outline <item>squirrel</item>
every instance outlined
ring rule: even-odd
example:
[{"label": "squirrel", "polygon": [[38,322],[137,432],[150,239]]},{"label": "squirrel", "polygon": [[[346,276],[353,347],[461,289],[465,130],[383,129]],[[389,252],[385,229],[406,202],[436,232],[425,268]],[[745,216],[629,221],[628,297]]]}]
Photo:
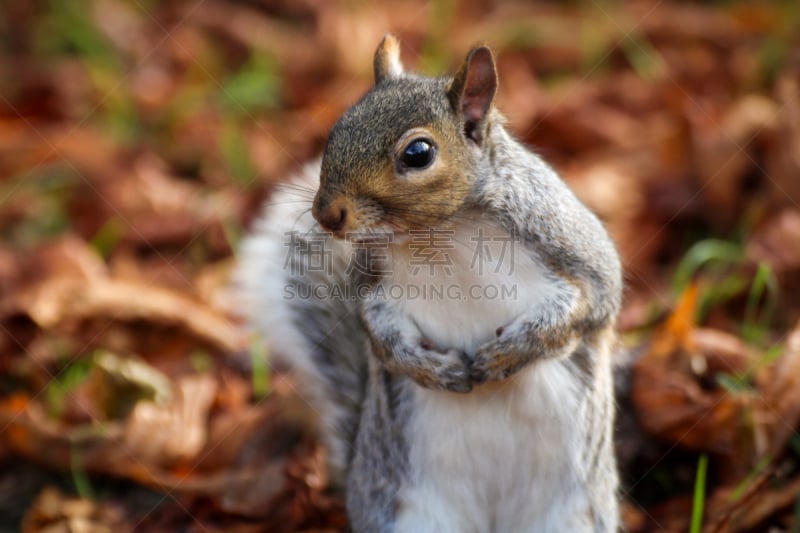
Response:
[{"label": "squirrel", "polygon": [[[572,192],[549,165],[511,136],[493,103],[498,81],[493,52],[485,45],[474,47],[454,77],[431,78],[404,71],[396,38],[387,33],[374,55],[374,86],[332,126],[321,160],[306,167],[292,184],[275,194],[241,247],[237,281],[246,315],[268,342],[271,352],[286,359],[300,377],[304,394],[317,413],[333,476],[342,486],[353,532],[610,532],[618,530],[618,477],[612,439],[614,416],[612,365],[622,286],[620,259],[602,223]],[[296,197],[315,193],[313,201]]]}]

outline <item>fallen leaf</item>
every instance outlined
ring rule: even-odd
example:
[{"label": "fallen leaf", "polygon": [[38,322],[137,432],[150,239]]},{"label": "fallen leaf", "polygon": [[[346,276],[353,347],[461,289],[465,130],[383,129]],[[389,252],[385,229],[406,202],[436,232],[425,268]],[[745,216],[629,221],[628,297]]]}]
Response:
[{"label": "fallen leaf", "polygon": [[798,322],[786,340],[782,354],[772,365],[764,370],[758,377],[758,387],[761,393],[758,399],[756,416],[763,426],[765,434],[764,455],[775,458],[785,449],[790,438],[794,436],[800,424],[800,322]]},{"label": "fallen leaf", "polygon": [[782,206],[797,207],[800,203],[800,135],[800,78],[796,66],[787,68],[779,75],[776,85],[777,101],[780,111],[777,115],[778,126],[773,138],[773,142],[768,145],[766,160],[766,175],[773,205]]},{"label": "fallen leaf", "polygon": [[121,509],[110,504],[104,504],[84,499],[66,496],[56,489],[51,487],[46,487],[38,496],[26,513],[21,527],[22,533],[119,533],[133,531],[131,525],[125,522]]},{"label": "fallen leaf", "polygon": [[753,95],[742,98],[726,109],[718,120],[714,120],[707,111],[699,113],[694,108],[687,111],[687,117],[693,126],[694,158],[700,183],[699,187],[710,209],[716,214],[708,220],[721,230],[729,227],[738,218],[745,203],[752,200],[747,188],[752,186],[745,183],[746,175],[758,166],[753,147],[760,137],[776,128],[779,113],[775,102],[766,97]]},{"label": "fallen leaf", "polygon": [[89,280],[70,277],[55,277],[17,295],[10,301],[0,302],[0,312],[5,302],[6,314],[15,310],[24,312],[42,328],[51,329],[65,322],[71,322],[98,317],[120,320],[143,320],[148,322],[178,325],[194,336],[226,352],[238,352],[246,346],[243,331],[226,317],[191,298],[174,290],[134,281],[99,278]]},{"label": "fallen leaf", "polygon": [[207,421],[209,411],[217,390],[216,380],[208,375],[183,376],[177,380],[172,400],[163,399],[159,401],[138,401],[125,422],[125,445],[128,449],[135,450],[137,459],[149,465],[189,464],[195,460],[200,452],[207,444]]},{"label": "fallen leaf", "polygon": [[[738,503],[729,504],[731,508],[725,511],[718,521],[713,521],[702,531],[706,533],[750,531],[780,510],[787,509],[796,504],[797,498],[800,493],[800,477],[784,482],[778,486],[764,486],[759,488],[757,495]],[[721,489],[719,494],[715,494],[712,500],[712,507],[714,501],[728,501],[731,493],[730,489]]]},{"label": "fallen leaf", "polygon": [[746,256],[755,263],[766,262],[776,274],[783,275],[800,271],[800,247],[796,244],[800,242],[800,209],[786,208],[772,216],[751,236],[747,243]]},{"label": "fallen leaf", "polygon": [[734,336],[721,331],[696,328],[694,318],[698,294],[697,284],[689,284],[673,312],[655,334],[646,353],[634,363],[632,377],[632,400],[640,424],[648,433],[691,450],[706,451],[737,458],[742,465],[751,464],[754,460],[754,429],[750,426],[748,414],[753,405],[753,394],[744,391],[735,394],[714,383],[715,376],[721,372],[736,374],[752,369],[756,357],[747,346]]}]

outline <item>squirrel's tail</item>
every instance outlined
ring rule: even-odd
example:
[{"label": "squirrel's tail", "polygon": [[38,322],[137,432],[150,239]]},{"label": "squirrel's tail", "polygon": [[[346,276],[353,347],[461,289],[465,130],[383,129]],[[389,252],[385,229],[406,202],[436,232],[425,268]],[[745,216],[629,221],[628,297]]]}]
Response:
[{"label": "squirrel's tail", "polygon": [[350,294],[345,272],[351,255],[349,246],[322,233],[310,214],[311,198],[317,185],[320,167],[318,163],[307,166],[295,180],[272,196],[250,234],[241,244],[235,282],[244,313],[255,330],[264,337],[274,366],[276,362],[286,362],[299,378],[298,394],[317,412],[333,475],[340,479],[348,463],[357,425],[367,375],[366,337],[357,312],[355,294]]}]

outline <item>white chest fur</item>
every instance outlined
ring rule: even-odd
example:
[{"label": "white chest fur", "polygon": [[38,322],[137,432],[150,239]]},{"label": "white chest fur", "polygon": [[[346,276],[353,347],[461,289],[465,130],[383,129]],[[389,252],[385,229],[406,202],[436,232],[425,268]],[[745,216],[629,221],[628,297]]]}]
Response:
[{"label": "white chest fur", "polygon": [[[402,490],[395,532],[526,532],[589,531],[586,521],[586,495],[580,490],[582,474],[580,464],[583,436],[574,424],[585,407],[577,401],[578,380],[561,361],[547,361],[531,365],[506,382],[482,385],[466,395],[414,387],[408,463],[413,466],[409,482]],[[398,298],[427,339],[439,348],[458,348],[470,354],[495,335],[496,328],[508,324],[525,309],[543,300],[549,290],[541,268],[521,246],[498,225],[476,217],[453,229],[448,263],[428,249],[423,253],[410,246],[393,255],[394,263],[390,284],[398,285],[396,295],[427,289],[426,297]],[[427,263],[412,257],[428,257]],[[449,240],[437,237],[439,245]]]},{"label": "white chest fur", "polygon": [[482,344],[494,337],[498,327],[505,326],[550,290],[545,282],[542,269],[518,240],[498,224],[477,214],[448,230],[437,230],[431,233],[421,232],[391,250],[391,274],[387,281],[389,298],[399,302],[407,315],[411,317],[427,339],[440,349],[457,348],[471,354]]}]

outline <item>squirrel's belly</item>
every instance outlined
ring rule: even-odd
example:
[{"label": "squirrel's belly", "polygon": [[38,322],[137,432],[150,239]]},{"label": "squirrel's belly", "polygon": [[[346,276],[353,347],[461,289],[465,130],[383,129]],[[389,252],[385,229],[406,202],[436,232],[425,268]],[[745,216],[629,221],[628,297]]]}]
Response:
[{"label": "squirrel's belly", "polygon": [[[459,394],[414,387],[410,422],[409,463],[413,468],[407,484],[400,492],[396,531],[520,531],[555,532],[564,531],[565,517],[576,516],[587,504],[587,495],[580,489],[582,447],[581,428],[574,427],[584,406],[578,402],[579,394],[568,391],[581,386],[577,378],[560,360],[540,362],[520,371],[515,379],[478,387],[468,394]],[[434,521],[439,528],[421,527]]]}]

